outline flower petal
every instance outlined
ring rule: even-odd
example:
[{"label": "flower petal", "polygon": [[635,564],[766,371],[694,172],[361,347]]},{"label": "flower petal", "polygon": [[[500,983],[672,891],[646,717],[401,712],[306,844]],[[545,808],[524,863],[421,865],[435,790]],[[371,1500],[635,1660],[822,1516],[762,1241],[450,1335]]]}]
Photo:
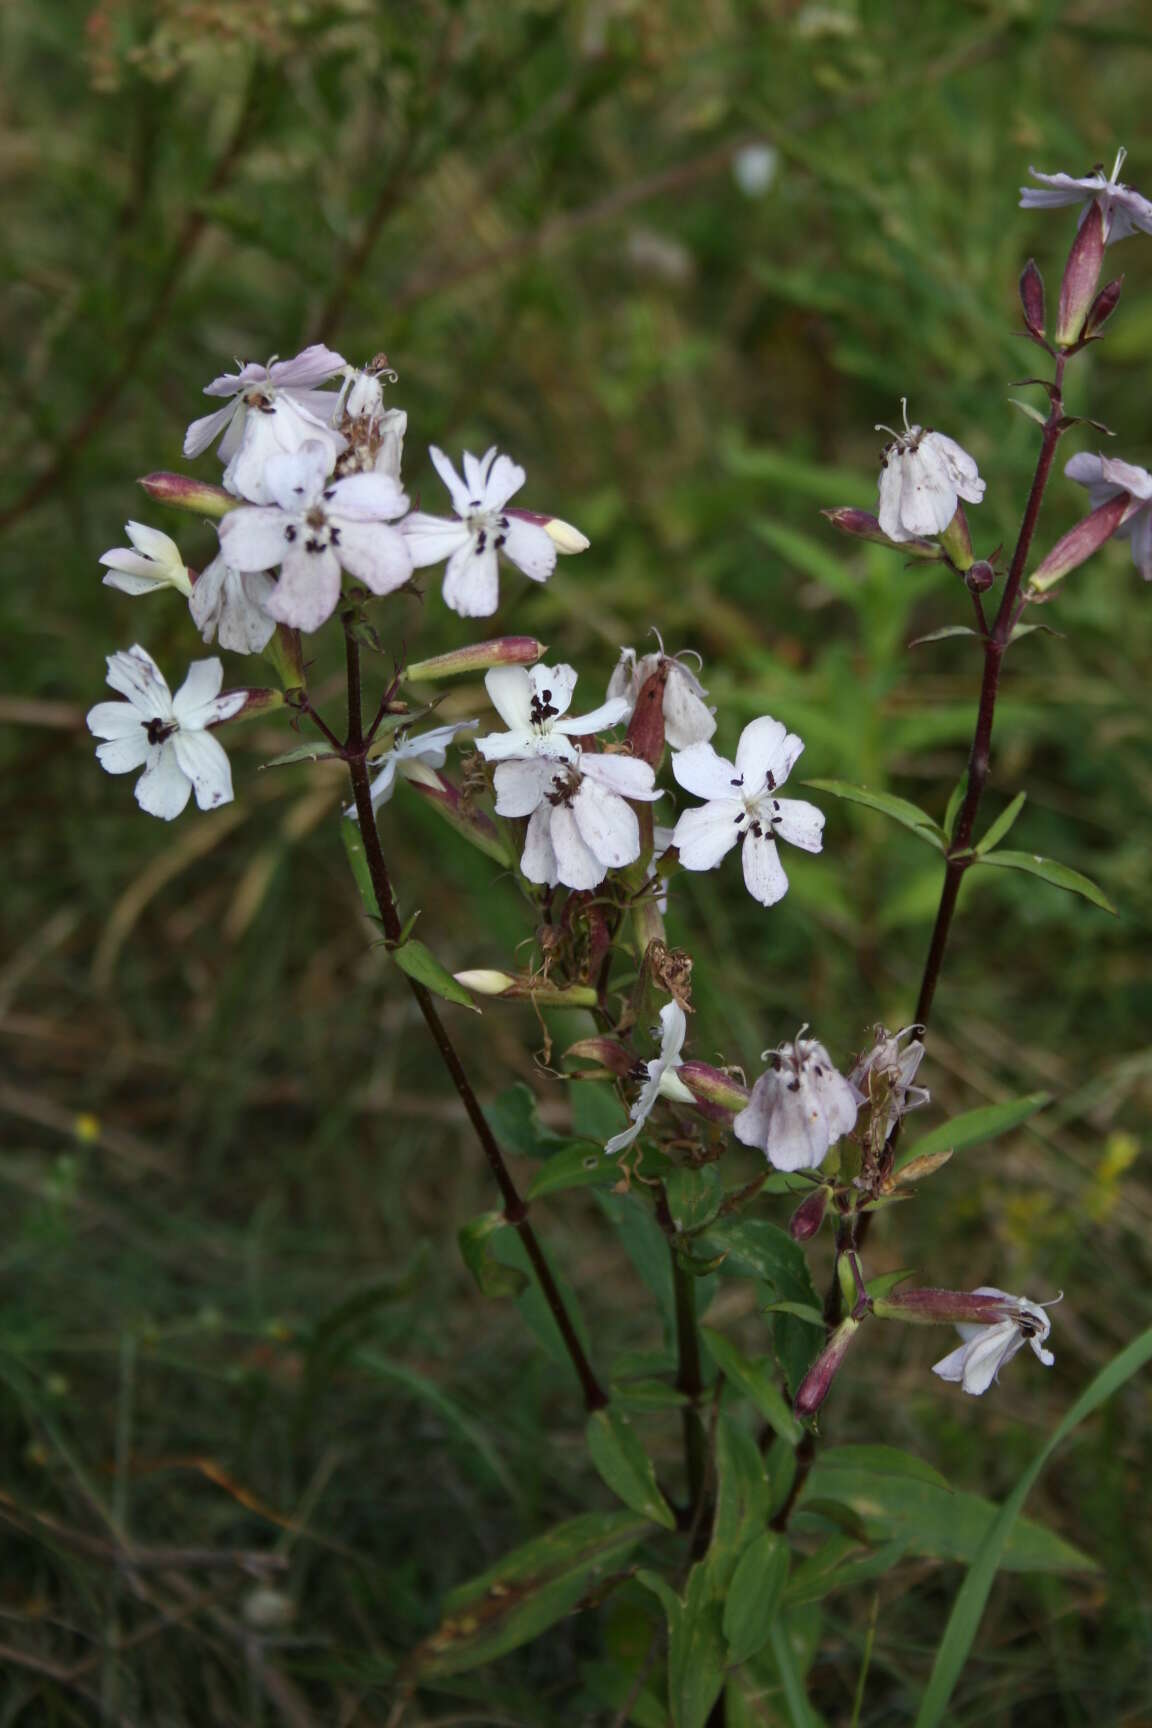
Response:
[{"label": "flower petal", "polygon": [[819,853],[822,849],[822,836],[825,819],[824,812],[806,801],[789,799],[774,800],[772,826],[776,837],[811,853]]},{"label": "flower petal", "polygon": [[203,417],[194,420],[187,428],[183,444],[183,454],[185,458],[192,459],[202,454],[227,427],[240,407],[238,403],[230,401],[223,407]]},{"label": "flower petal", "polygon": [[294,526],[291,518],[283,511],[270,507],[242,507],[228,512],[219,524],[219,534],[222,550],[228,564],[239,571],[260,571],[272,569],[284,559],[290,548],[287,531]]},{"label": "flower petal", "polygon": [[412,574],[411,552],[407,542],[398,530],[380,521],[341,520],[338,556],[342,566],[350,575],[366,584],[373,593],[380,595],[391,593],[408,581]]},{"label": "flower petal", "polygon": [[573,809],[561,804],[551,811],[550,836],[556,863],[556,871],[559,882],[575,890],[589,890],[599,885],[606,873],[606,867],[586,844],[580,832]]},{"label": "flower petal", "polygon": [[492,615],[497,609],[499,594],[498,556],[489,541],[480,552],[476,536],[470,535],[466,543],[458,548],[448,560],[442,587],[444,603],[462,617],[484,617]]},{"label": "flower petal", "polygon": [[715,867],[737,842],[741,834],[739,820],[744,814],[743,804],[738,801],[714,800],[706,804],[686,811],[680,817],[673,832],[672,843],[678,850],[681,864],[688,870],[705,871]]},{"label": "flower petal", "polygon": [[461,518],[468,513],[470,499],[466,484],[460,477],[450,459],[436,446],[429,446],[429,453],[432,461],[452,500],[453,507]]},{"label": "flower petal", "polygon": [[742,858],[744,879],[748,890],[756,900],[766,907],[774,905],[786,894],[789,885],[786,873],[781,863],[775,842],[766,834],[758,835],[750,831],[745,834]]},{"label": "flower petal", "polygon": [[526,478],[525,471],[507,455],[495,455],[494,450],[486,454],[482,484],[482,502],[485,509],[492,511],[500,510],[510,497],[522,488]]},{"label": "flower petal", "polygon": [[328,490],[332,496],[328,501],[331,515],[374,521],[390,521],[404,514],[408,507],[407,496],[393,478],[379,473],[360,473],[336,481]]},{"label": "flower petal", "polygon": [[521,862],[521,869],[526,878],[535,883],[556,886],[558,882],[557,863],[551,840],[551,829],[552,807],[546,803],[539,806],[529,820]]},{"label": "flower petal", "polygon": [[542,758],[503,760],[495,770],[496,813],[506,817],[524,817],[532,814],[540,805],[557,774],[554,764]]},{"label": "flower petal", "polygon": [[[97,747],[96,756],[106,771],[112,774],[126,773],[142,766],[146,761],[151,747],[148,742],[146,727],[137,713],[129,708],[132,717],[133,733],[111,738]],[[126,704],[108,704],[103,706],[126,708]]]},{"label": "flower petal", "polygon": [[187,804],[192,792],[192,784],[179,765],[171,738],[150,753],[149,763],[134,789],[137,802],[146,812],[164,820],[172,820],[181,814]]},{"label": "flower petal", "polygon": [[423,568],[451,558],[454,553],[473,542],[472,532],[466,524],[457,520],[436,517],[418,512],[407,516],[401,526],[401,530],[409,543],[414,567]]},{"label": "flower petal", "polygon": [[704,694],[695,678],[675,661],[670,661],[663,703],[666,740],[672,749],[681,751],[699,742],[710,740],[715,732],[717,724],[714,713],[702,699]]},{"label": "flower petal", "polygon": [[570,706],[578,676],[574,668],[565,662],[550,666],[536,665],[527,670],[532,694],[541,706],[551,709],[554,721],[566,714]]},{"label": "flower petal", "polygon": [[735,765],[718,754],[709,742],[700,742],[674,754],[672,758],[673,776],[681,787],[699,797],[711,800],[729,801],[739,792],[741,777]]},{"label": "flower petal", "polygon": [[190,724],[190,717],[219,695],[223,681],[223,666],[219,658],[212,657],[194,662],[190,665],[186,678],[173,699],[172,708],[175,716],[184,727]]},{"label": "flower petal", "polygon": [[234,795],[229,760],[223,748],[215,738],[203,731],[182,730],[176,733],[171,741],[179,767],[191,782],[199,809],[207,810],[231,801]]},{"label": "flower petal", "polygon": [[270,368],[270,380],[278,387],[305,387],[318,385],[333,377],[344,368],[346,362],[340,354],[320,343],[308,346],[291,359],[274,361]]},{"label": "flower petal", "polygon": [[639,858],[641,846],[639,822],[636,813],[623,798],[589,778],[583,778],[573,800],[572,811],[581,839],[597,859],[609,868],[621,868]]},{"label": "flower petal", "polygon": [[638,758],[616,754],[583,752],[580,757],[580,770],[583,775],[624,798],[652,802],[664,795],[655,785],[654,772],[650,765]]},{"label": "flower petal", "polygon": [[279,582],[265,605],[270,618],[308,632],[318,630],[331,615],[339,600],[341,587],[340,567],[334,552],[328,547],[316,553],[294,547],[284,559]]},{"label": "flower petal", "polygon": [[130,573],[118,568],[114,568],[107,571],[103,578],[103,584],[132,596],[138,596],[148,593],[152,593],[171,585],[162,575],[150,575]]},{"label": "flower petal", "polygon": [[789,733],[782,723],[767,715],[753,721],[743,729],[736,753],[736,769],[744,777],[746,794],[753,795],[763,787],[773,790],[783,785],[804,748],[803,743],[797,735]]},{"label": "flower petal", "polygon": [[613,698],[588,713],[575,716],[568,716],[555,722],[554,731],[570,736],[592,736],[622,722],[629,714],[631,706],[627,698]]},{"label": "flower petal", "polygon": [[534,688],[527,669],[521,666],[497,666],[488,670],[485,676],[485,688],[491,703],[510,731],[528,731],[532,722],[532,700]]},{"label": "flower petal", "polygon": [[86,725],[95,737],[110,740],[117,740],[144,734],[145,729],[139,709],[130,702],[113,702],[105,701],[94,706],[86,715]]},{"label": "flower petal", "polygon": [[169,686],[151,656],[140,645],[134,645],[130,650],[117,652],[108,657],[107,683],[127,698],[138,711],[150,718],[170,719],[172,715],[172,700]]},{"label": "flower petal", "polygon": [[546,582],[556,568],[557,550],[555,544],[543,528],[516,517],[508,517],[506,528],[502,528],[498,537],[503,541],[501,548],[506,558],[531,579],[538,582]]},{"label": "flower petal", "polygon": [[263,473],[263,480],[270,499],[287,512],[300,513],[319,502],[334,463],[334,452],[331,445],[315,437],[308,437],[295,448],[268,456]]}]

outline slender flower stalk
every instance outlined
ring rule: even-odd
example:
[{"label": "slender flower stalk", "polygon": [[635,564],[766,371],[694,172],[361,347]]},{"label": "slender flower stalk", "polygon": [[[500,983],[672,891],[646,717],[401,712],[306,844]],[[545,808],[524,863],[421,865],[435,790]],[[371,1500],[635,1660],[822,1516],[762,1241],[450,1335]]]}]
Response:
[{"label": "slender flower stalk", "polygon": [[[581,1385],[586,1407],[590,1412],[607,1406],[608,1398],[585,1353],[552,1272],[528,1218],[528,1206],[520,1194],[458,1054],[427,988],[405,973],[408,984],[474,1130],[500,1192],[506,1221],[517,1230]],[[348,735],[344,748],[375,901],[388,944],[395,946],[402,940],[403,930],[375,820],[363,722],[359,647],[352,613],[344,613],[348,702]]]}]

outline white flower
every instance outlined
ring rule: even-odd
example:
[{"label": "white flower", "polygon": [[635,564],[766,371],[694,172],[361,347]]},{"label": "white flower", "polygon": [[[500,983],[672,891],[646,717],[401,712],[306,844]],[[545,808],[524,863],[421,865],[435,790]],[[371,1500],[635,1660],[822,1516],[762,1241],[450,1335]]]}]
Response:
[{"label": "white flower", "polygon": [[432,460],[451,496],[457,519],[446,519],[415,512],[402,525],[418,569],[447,560],[443,589],[445,603],[463,617],[488,616],[496,611],[498,600],[498,557],[501,553],[533,581],[546,582],[554,570],[558,548],[543,526],[505,510],[506,502],[525,484],[525,471],[493,446],[480,461],[467,451],[463,457],[463,480],[445,454],[435,446],[429,448]]},{"label": "white flower", "polygon": [[142,523],[130,521],[124,526],[133,548],[115,548],[103,554],[99,562],[107,568],[103,583],[131,595],[140,595],[171,586],[187,597],[191,591],[191,582],[188,570],[176,544],[169,536]]},{"label": "white flower", "polygon": [[[385,754],[372,764],[378,771],[370,786],[373,809],[390,801],[398,776],[438,786],[440,781],[428,771],[444,767],[448,748],[458,732],[479,725],[477,720],[465,720],[434,728],[418,736],[405,735],[399,738]],[[348,814],[356,816],[353,806]]]},{"label": "white flower", "polygon": [[807,802],[775,797],[804,748],[800,739],[776,720],[765,716],[744,727],[733,763],[719,756],[709,742],[698,743],[672,756],[672,771],[680,786],[709,802],[683,812],[676,825],[673,840],[684,868],[698,872],[715,867],[739,840],[743,842],[743,872],[748,891],[764,906],[774,905],[787,891],[789,881],[780,861],[775,841],[777,837],[814,854],[822,850],[823,813]]},{"label": "white flower", "polygon": [[222,477],[224,488],[251,504],[268,505],[276,502],[268,478],[268,464],[273,458],[295,454],[308,442],[316,440],[330,449],[331,461],[346,448],[343,436],[285,395],[271,396],[265,394],[252,399],[244,424],[241,440]]},{"label": "white flower", "polygon": [[677,658],[664,655],[662,650],[637,658],[634,648],[625,647],[608,685],[607,697],[626,696],[632,711],[644,683],[659,670],[662,662],[668,667],[662,706],[667,744],[676,751],[710,739],[716,730],[715,712],[704,703],[707,692],[694,674]]},{"label": "white flower", "polygon": [[[380,356],[369,366],[361,370],[346,366],[334,422],[345,429],[356,458],[355,467],[361,471],[376,472],[400,481],[404,439],[407,428],[407,413],[400,409],[384,406],[384,383],[396,381],[396,373],[387,367],[385,356]],[[350,473],[348,456],[341,469]]]},{"label": "white flower", "polygon": [[264,571],[240,572],[231,566],[221,551],[196,579],[189,602],[191,614],[206,644],[218,639],[222,648],[241,653],[260,653],[266,647],[276,628],[275,620],[266,612],[266,605],[275,589],[274,579]]},{"label": "white flower", "polygon": [[598,733],[618,723],[628,715],[628,702],[622,697],[612,698],[593,711],[573,717],[568,714],[577,678],[574,668],[564,663],[550,668],[539,663],[533,667],[501,666],[489,668],[484,681],[491,702],[509,729],[506,733],[491,733],[477,740],[477,750],[488,760],[538,756],[574,761],[578,753],[572,738]]},{"label": "white flower", "polygon": [[902,542],[921,537],[939,535],[947,529],[956,512],[958,499],[978,504],[984,496],[985,483],[979,475],[975,460],[955,441],[935,431],[908,424],[906,399],[902,399],[905,430],[901,433],[879,424],[875,429],[889,432],[893,440],[884,450],[879,485],[878,517],[882,531],[893,541]]},{"label": "white flower", "polygon": [[271,360],[267,367],[254,363],[244,364],[236,374],[225,374],[216,378],[203,390],[208,396],[233,398],[226,406],[190,424],[186,434],[182,451],[188,459],[200,455],[223,431],[225,435],[218,454],[227,463],[239,447],[249,404],[261,400],[273,401],[282,395],[325,426],[330,423],[337,396],[316,388],[345,368],[343,357],[321,344],[313,344],[289,361]]},{"label": "white flower", "polygon": [[135,787],[136,800],[146,812],[170,821],[183,811],[194,789],[198,806],[206,810],[233,800],[230,766],[225,751],[206,729],[234,716],[245,706],[247,691],[220,692],[224,670],[218,658],[193,662],[182,687],[173,696],[160,670],[142,646],[108,655],[108,683],[129,700],[96,704],[87,716],[87,725],[96,737],[106,740],[97,747],[97,757],[108,773],[119,774],[145,768]]},{"label": "white flower", "polygon": [[1066,464],[1065,475],[1088,488],[1093,509],[1124,492],[1142,502],[1114,533],[1114,538],[1130,540],[1133,562],[1146,581],[1152,581],[1152,474],[1141,467],[1098,455],[1079,453]]},{"label": "white flower", "polygon": [[874,1074],[883,1079],[888,1089],[886,1136],[904,1114],[931,1101],[929,1091],[913,1084],[924,1054],[924,1044],[917,1038],[912,1038],[902,1051],[898,1042],[908,1034],[922,1031],[921,1027],[912,1025],[890,1035],[883,1027],[876,1027],[876,1040],[872,1047],[861,1056],[849,1074],[848,1081],[862,1098],[870,1096],[870,1078]]},{"label": "white flower", "polygon": [[691,1104],[696,1102],[693,1094],[678,1078],[675,1071],[680,1065],[680,1055],[686,1036],[686,1017],[680,1004],[673,999],[660,1012],[662,1033],[660,1055],[645,1064],[646,1080],[630,1111],[631,1127],[612,1137],[605,1145],[605,1154],[616,1154],[631,1145],[637,1138],[660,1096]]},{"label": "white flower", "polygon": [[1117,179],[1128,152],[1122,148],[1118,151],[1111,177],[1105,177],[1102,166],[1097,166],[1088,176],[1076,177],[1061,173],[1045,174],[1030,166],[1029,173],[1047,189],[1021,188],[1020,208],[1056,208],[1077,204],[1087,197],[1080,220],[1094,201],[1098,204],[1103,215],[1105,244],[1127,238],[1137,230],[1152,234],[1152,202]]},{"label": "white flower", "polygon": [[837,1071],[822,1043],[800,1037],[771,1054],[771,1068],[755,1082],[748,1105],[734,1117],[733,1129],[740,1142],[761,1149],[774,1167],[783,1171],[818,1168],[831,1146],[854,1127],[860,1098],[852,1084]]},{"label": "white flower", "polygon": [[1052,1326],[1043,1306],[990,1287],[979,1287],[973,1294],[1000,1297],[1015,1306],[1014,1314],[993,1325],[961,1323],[956,1328],[965,1342],[933,1366],[933,1372],[947,1381],[960,1382],[965,1393],[982,1395],[998,1377],[999,1369],[1027,1343],[1044,1366],[1052,1366],[1054,1354],[1043,1346]]},{"label": "white flower", "polygon": [[765,141],[744,144],[732,157],[732,173],[740,189],[748,198],[759,198],[767,192],[775,180],[779,166],[779,153],[775,146]]},{"label": "white flower", "polygon": [[329,482],[334,457],[327,445],[310,440],[296,454],[273,456],[265,473],[276,507],[237,508],[224,516],[219,529],[223,555],[234,570],[261,571],[281,566],[280,580],[264,607],[271,618],[309,632],[318,629],[332,613],[339,599],[342,569],[377,594],[392,592],[410,578],[412,568],[407,543],[399,530],[387,524],[407,509],[407,499],[394,480],[378,474],[359,474]]},{"label": "white flower", "polygon": [[[656,787],[650,765],[630,756],[579,751],[570,746],[564,756],[528,748],[521,756],[500,758],[494,777],[497,814],[508,817],[529,817],[521,863],[525,877],[536,883],[587,890],[597,887],[610,869],[623,868],[640,856],[641,837],[638,819],[628,800],[654,801],[662,795]],[[486,740],[479,740],[476,747],[482,751]]]}]

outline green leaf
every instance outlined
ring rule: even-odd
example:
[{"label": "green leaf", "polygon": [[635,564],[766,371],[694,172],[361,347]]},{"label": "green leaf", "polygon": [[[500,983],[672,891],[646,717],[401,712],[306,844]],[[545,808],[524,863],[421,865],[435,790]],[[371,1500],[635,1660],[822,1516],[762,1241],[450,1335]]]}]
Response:
[{"label": "green leaf", "polygon": [[490,1298],[519,1295],[527,1286],[528,1279],[524,1272],[493,1259],[491,1253],[491,1239],[495,1233],[507,1227],[507,1221],[502,1211],[493,1211],[474,1219],[459,1230],[458,1239],[463,1258],[482,1294]]},{"label": "green leaf", "polygon": [[966,636],[971,637],[978,637],[978,632],[970,626],[954,625],[943,627],[911,640],[908,644],[909,648],[949,638]]},{"label": "green leaf", "polygon": [[967,793],[969,781],[969,773],[965,770],[951,794],[948,801],[943,825],[945,833],[950,842],[954,829],[955,822]]},{"label": "green leaf", "polygon": [[767,1304],[764,1313],[779,1313],[792,1315],[806,1325],[825,1328],[825,1320],[822,1310],[813,1305],[792,1301],[779,1301]]},{"label": "green leaf", "polygon": [[802,782],[805,787],[830,794],[884,814],[901,824],[941,852],[946,849],[946,838],[940,826],[925,812],[909,801],[891,794],[872,791],[865,787],[854,786],[838,780],[813,779]]},{"label": "green leaf", "polygon": [[853,1536],[836,1535],[800,1565],[790,1580],[785,1595],[785,1603],[791,1607],[820,1601],[833,1592],[849,1589],[883,1575],[899,1562],[907,1550],[904,1540],[895,1540],[871,1550],[861,1548],[860,1542]]},{"label": "green leaf", "polygon": [[[510,1228],[494,1238],[493,1258],[525,1276],[526,1284],[517,1297],[517,1305],[523,1318],[551,1360],[570,1371],[569,1353],[549,1303],[543,1292],[519,1232]],[[586,1353],[591,1354],[591,1345],[578,1297],[571,1283],[549,1249],[540,1244],[540,1249],[550,1269],[574,1329]]]},{"label": "green leaf", "polygon": [[929,1463],[915,1455],[881,1444],[846,1444],[825,1450],[823,1457],[830,1469],[857,1473],[863,1478],[891,1477],[922,1482],[951,1493],[950,1486],[945,1477]]},{"label": "green leaf", "polygon": [[1042,427],[1046,425],[1046,416],[1030,404],[1016,398],[1007,398],[1009,404],[1024,414],[1029,418]]},{"label": "green leaf", "polygon": [[573,1136],[557,1132],[545,1125],[540,1117],[538,1100],[532,1089],[522,1082],[517,1082],[503,1092],[485,1109],[489,1122],[502,1146],[520,1156],[546,1159],[570,1145]]},{"label": "green leaf", "polygon": [[662,1576],[643,1568],[636,1574],[637,1580],[657,1595],[664,1609],[668,1627],[668,1690],[674,1728],[705,1728],[710,1711],[724,1684],[726,1649],[722,1629],[721,1601],[714,1595],[704,1562],[699,1562],[690,1572],[683,1601]]},{"label": "green leaf", "polygon": [[[785,1231],[763,1219],[731,1218],[711,1226],[700,1251],[728,1249],[728,1257],[720,1269],[720,1276],[749,1275],[762,1279],[768,1285],[768,1301],[790,1301],[813,1307],[820,1305],[804,1253]],[[815,1329],[794,1316],[781,1312],[773,1317],[773,1332],[777,1353],[786,1373],[790,1392],[795,1391],[823,1342]]]},{"label": "green leaf", "polygon": [[758,1411],[781,1439],[794,1447],[799,1443],[804,1431],[775,1382],[773,1365],[766,1359],[753,1361],[746,1357],[721,1333],[704,1325],[700,1330],[717,1364],[731,1383],[743,1391],[752,1401]]},{"label": "green leaf", "polygon": [[605,1156],[603,1147],[586,1142],[574,1142],[548,1158],[548,1162],[536,1173],[527,1190],[527,1198],[531,1200],[548,1193],[583,1187],[611,1187],[620,1179],[618,1167],[613,1160]]},{"label": "green leaf", "polygon": [[749,1544],[737,1565],[724,1605],[722,1627],[731,1664],[740,1664],[755,1654],[767,1640],[781,1600],[789,1570],[789,1549],[786,1541],[775,1532],[765,1531]]},{"label": "green leaf", "polygon": [[752,1435],[727,1413],[721,1413],[717,1424],[716,1453],[717,1494],[711,1541],[706,1558],[707,1572],[717,1599],[722,1600],[740,1557],[750,1541],[764,1529],[769,1512],[771,1490],[761,1453]]},{"label": "green leaf", "polygon": [[701,1230],[717,1216],[724,1197],[722,1177],[718,1165],[714,1163],[695,1169],[677,1169],[668,1176],[664,1185],[670,1215],[677,1233],[686,1235]]},{"label": "green leaf", "polygon": [[[859,1462],[856,1448],[833,1449],[816,1461],[798,1501],[798,1510],[816,1512],[819,1504],[844,1506],[854,1519],[853,1529],[871,1543],[905,1542],[909,1554],[972,1562],[995,1520],[998,1511],[991,1502],[973,1494],[954,1492],[916,1474],[885,1474]],[[1054,1533],[1028,1520],[1020,1520],[1012,1534],[1003,1563],[1012,1570],[1058,1572],[1094,1569],[1095,1562]]]},{"label": "green leaf", "polygon": [[442,965],[424,943],[416,939],[410,939],[390,949],[393,959],[405,974],[440,998],[469,1008],[476,1012],[480,1012],[469,993]]},{"label": "green leaf", "polygon": [[509,1554],[483,1574],[456,1589],[446,1598],[441,1626],[412,1654],[410,1672],[425,1679],[461,1673],[493,1660],[535,1638],[574,1609],[582,1597],[607,1573],[619,1567],[627,1554],[652,1530],[650,1522],[631,1513],[618,1512],[575,1517]]},{"label": "green leaf", "polygon": [[1027,853],[1002,851],[979,858],[980,864],[1027,873],[1038,877],[1052,885],[1077,894],[1113,916],[1117,915],[1115,907],[1100,888],[1087,877],[1067,866],[1042,856]]},{"label": "green leaf", "polygon": [[786,1629],[778,1616],[772,1625],[769,1636],[772,1656],[781,1679],[787,1707],[793,1728],[811,1728],[814,1720],[808,1705],[801,1677],[797,1671]]},{"label": "green leaf", "polygon": [[615,1381],[611,1384],[610,1390],[613,1403],[617,1408],[643,1411],[681,1408],[689,1401],[687,1395],[665,1380],[640,1378],[630,1381],[625,1380]]},{"label": "green leaf", "polygon": [[916,1719],[915,1728],[937,1728],[941,1724],[954,1689],[968,1659],[996,1573],[1004,1563],[1023,1504],[1054,1450],[1084,1421],[1112,1397],[1134,1375],[1152,1360],[1152,1327],[1123,1349],[1091,1382],[1022,1475],[1015,1488],[995,1516],[961,1586],[938,1649],[933,1669]]},{"label": "green leaf", "polygon": [[372,919],[379,923],[379,912],[359,824],[346,817],[341,823],[341,835],[348,861],[365,910]]},{"label": "green leaf", "polygon": [[336,748],[321,741],[302,745],[293,750],[271,759],[259,766],[261,770],[276,766],[289,765],[300,762],[328,759],[340,759],[341,753]]},{"label": "green leaf", "polygon": [[1028,796],[1025,792],[1020,792],[993,822],[975,848],[976,856],[982,856],[991,851],[1010,830],[1021,812]]},{"label": "green leaf", "polygon": [[677,1527],[675,1517],[657,1484],[654,1468],[627,1416],[610,1408],[596,1411],[586,1424],[585,1438],[593,1464],[609,1488],[631,1509],[670,1529]]},{"label": "green leaf", "polygon": [[1026,1121],[1051,1101],[1051,1094],[1039,1092],[1001,1103],[982,1107],[961,1114],[921,1137],[897,1159],[897,1169],[902,1168],[913,1159],[947,1150],[955,1151],[993,1139]]}]

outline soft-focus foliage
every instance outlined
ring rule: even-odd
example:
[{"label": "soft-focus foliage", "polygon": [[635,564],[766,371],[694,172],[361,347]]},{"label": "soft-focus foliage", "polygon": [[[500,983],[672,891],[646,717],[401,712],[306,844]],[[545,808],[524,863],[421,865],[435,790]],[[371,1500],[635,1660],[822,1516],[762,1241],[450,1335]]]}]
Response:
[{"label": "soft-focus foliage", "polygon": [[[833,535],[819,505],[874,507],[878,451],[901,398],[972,453],[987,484],[979,551],[1013,535],[1036,438],[1006,389],[1036,366],[1016,327],[1015,282],[1029,251],[1053,271],[1068,215],[1014,210],[1027,168],[1085,170],[1126,142],[1132,183],[1152,186],[1148,20],[1125,4],[582,1],[10,3],[0,16],[8,78],[3,369],[5,944],[0,973],[5,1209],[0,1386],[12,1641],[58,1671],[11,1668],[9,1721],[64,1724],[102,1704],[128,1721],[384,1720],[394,1665],[435,1627],[440,1597],[547,1524],[612,1500],[584,1465],[566,1369],[536,1349],[512,1303],[480,1303],[455,1238],[494,1198],[393,972],[366,943],[333,831],[344,787],[324,765],[256,772],[285,739],[257,719],[229,738],[238,802],[173,827],[143,824],[125,788],[96,771],[82,715],[102,697],[101,656],[137,638],[169,668],[196,649],[182,608],[105,589],[97,559],[133,516],[170,533],[198,569],[215,535],[125,490],[125,476],[175,465],[206,378],[323,339],[360,363],[386,349],[410,416],[405,485],[435,512],[445,501],[424,447],[513,450],[530,470],[523,506],[561,510],[593,543],[543,588],[504,568],[493,630],[530,632],[602,695],[622,642],[698,648],[729,755],[745,722],[771,712],[806,740],[799,775],[893,789],[942,819],[970,736],[979,655],[963,636],[923,643],[961,611],[939,571]],[[971,1502],[924,1511],[902,1564],[886,1576],[862,1722],[910,1721],[951,1594],[963,1514],[1009,1487],[1087,1378],[1150,1320],[1147,1177],[1151,598],[1121,543],[1064,579],[1041,632],[1014,650],[998,715],[993,792],[1031,792],[1012,844],[1081,867],[1120,909],[1117,920],[1012,868],[970,874],[930,1047],[932,1104],[914,1126],[1043,1088],[1055,1102],[999,1140],[960,1148],[944,1176],[880,1219],[869,1249],[879,1271],[914,1264],[926,1282],[1068,1294],[1053,1371],[1021,1359],[991,1403],[950,1397],[929,1374],[934,1338],[880,1326],[823,1423],[836,1448],[858,1437],[930,1455]],[[723,964],[697,969],[697,1025],[749,1064],[808,1020],[837,1052],[867,1046],[856,1004],[892,1027],[908,1022],[940,878],[938,855],[882,818],[827,797],[824,855],[789,851],[787,912],[764,913],[730,870],[676,879],[672,894]],[[1003,1577],[957,1699],[958,1721],[1112,1723],[1147,1704],[1149,1393],[1139,1379],[1052,1464],[1029,1508],[1103,1571]],[[656,1601],[635,1583],[600,1611],[609,1654],[593,1663],[586,1620],[562,1619],[538,1646],[423,1692],[408,1721],[461,1711],[530,1728],[612,1720],[618,1674],[644,1662]],[[500,866],[460,847],[404,784],[384,814],[403,906],[454,969],[504,965],[524,929]],[[642,1259],[626,1202],[593,1193],[539,1206],[607,1372],[643,1377],[664,1363],[620,1237]],[[1074,407],[1121,430],[1125,460],[1151,463],[1152,251],[1138,236],[1108,253],[1128,282],[1107,340],[1076,367]],[[847,1721],[868,1631],[868,1590],[790,1620],[791,1660],[826,1719]],[[529,1005],[447,1014],[476,1071],[532,1084],[550,1127],[566,1127],[567,1098],[523,1054],[546,1043]],[[402,602],[409,649],[425,658],[464,639],[428,572],[428,602]],[[186,1555],[128,1576],[107,1558],[122,1535]],[[1044,546],[1075,521],[1084,495],[1058,479],[1043,517]],[[276,1551],[275,1570],[197,1569],[212,1548]],[[727,1332],[742,1321],[752,1351],[763,1321],[705,1282]],[[452,685],[441,719],[480,713],[480,677]],[[487,1274],[520,1271],[499,1230],[485,1245]],[[588,1032],[581,1015],[546,1015],[557,1048]],[[578,1132],[600,1141],[621,1122],[593,1119],[592,1089]],[[518,1299],[548,1348],[548,1320],[530,1290]]]}]

